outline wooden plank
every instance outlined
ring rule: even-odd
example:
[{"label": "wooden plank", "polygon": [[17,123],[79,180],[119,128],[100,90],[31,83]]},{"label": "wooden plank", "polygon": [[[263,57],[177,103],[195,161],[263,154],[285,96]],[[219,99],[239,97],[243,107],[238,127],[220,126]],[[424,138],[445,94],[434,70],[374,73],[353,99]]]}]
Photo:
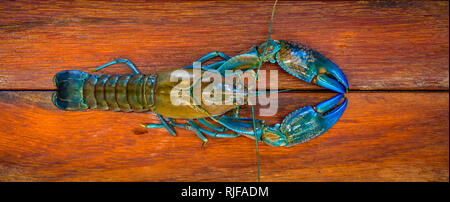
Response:
[{"label": "wooden plank", "polygon": [[[0,9],[0,89],[54,89],[52,82],[53,75],[62,70],[75,69],[86,71],[117,58],[129,58],[144,72],[149,73],[186,66],[209,52],[218,50],[230,55],[235,55],[265,40],[273,1],[255,2],[171,2],[97,2],[77,1],[57,2],[1,1]],[[348,78],[351,89],[358,90],[384,89],[423,90],[448,90],[449,76],[449,33],[449,9],[448,1],[355,2],[308,2],[282,1],[278,4],[273,26],[272,39],[286,39],[304,43],[317,50],[339,65]],[[319,88],[299,81],[283,71],[280,75],[280,88],[313,89]],[[105,72],[127,73],[127,69],[113,68]],[[277,66],[269,65],[271,69]]]},{"label": "wooden plank", "polygon": [[[209,142],[203,150],[200,139],[193,133],[178,129],[178,137],[172,137],[163,129],[144,129],[138,125],[143,122],[158,122],[154,115],[146,113],[97,112],[68,112],[59,110],[51,104],[51,92],[4,92],[0,93],[0,181],[257,181],[256,173],[255,142],[245,137],[229,139],[209,138]],[[361,92],[348,94],[349,104],[347,110],[339,121],[331,130],[314,140],[307,143],[288,148],[276,148],[260,143],[261,181],[449,181],[449,92],[421,92],[409,93]],[[272,117],[260,117],[271,123],[281,122],[283,117],[300,106],[317,103],[334,95],[330,93],[280,93],[279,98],[279,113]],[[243,112],[242,116],[249,116],[248,110]]]}]

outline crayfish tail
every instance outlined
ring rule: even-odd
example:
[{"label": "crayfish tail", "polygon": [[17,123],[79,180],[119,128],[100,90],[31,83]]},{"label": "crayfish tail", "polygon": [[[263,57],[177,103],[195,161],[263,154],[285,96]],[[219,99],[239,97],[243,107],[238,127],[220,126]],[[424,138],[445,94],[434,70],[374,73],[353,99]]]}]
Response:
[{"label": "crayfish tail", "polygon": [[83,88],[85,79],[89,77],[89,74],[80,71],[74,70],[68,70],[66,71],[62,71],[55,75],[54,79],[54,83],[57,88],[57,92],[54,93],[52,97],[52,101],[54,105],[61,109],[71,111],[75,111],[84,110],[89,107],[84,103],[83,98]]}]

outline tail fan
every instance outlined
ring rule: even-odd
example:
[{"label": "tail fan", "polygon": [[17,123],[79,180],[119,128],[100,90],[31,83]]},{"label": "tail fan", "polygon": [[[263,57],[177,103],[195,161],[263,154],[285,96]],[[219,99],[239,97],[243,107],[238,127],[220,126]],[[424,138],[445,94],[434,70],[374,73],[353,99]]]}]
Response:
[{"label": "tail fan", "polygon": [[54,83],[57,88],[57,92],[54,93],[52,97],[52,101],[54,105],[61,109],[69,111],[75,111],[84,110],[89,107],[84,103],[83,96],[83,89],[85,81],[89,76],[87,73],[75,70],[68,70],[66,71],[62,71],[55,75],[54,79]]}]

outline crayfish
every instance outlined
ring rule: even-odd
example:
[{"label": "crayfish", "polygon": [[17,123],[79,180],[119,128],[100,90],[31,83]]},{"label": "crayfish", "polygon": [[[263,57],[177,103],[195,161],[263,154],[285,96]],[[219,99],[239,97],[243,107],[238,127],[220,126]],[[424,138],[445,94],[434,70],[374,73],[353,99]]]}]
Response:
[{"label": "crayfish", "polygon": [[[62,71],[55,75],[54,80],[57,89],[52,98],[54,104],[60,109],[73,111],[93,109],[132,112],[155,112],[162,124],[148,124],[143,126],[148,128],[165,127],[171,134],[175,135],[174,126],[194,131],[206,144],[205,134],[214,137],[235,137],[243,135],[253,138],[273,146],[290,146],[308,141],[324,133],[336,123],[343,113],[347,105],[347,99],[344,95],[348,90],[348,82],[340,68],[324,56],[310,48],[303,45],[291,42],[278,40],[269,40],[262,44],[251,48],[249,52],[231,57],[216,51],[206,55],[196,62],[203,63],[214,57],[220,57],[224,60],[209,65],[197,67],[193,66],[184,67],[183,74],[176,70],[165,71],[152,74],[141,74],[131,62],[125,59],[118,59],[95,69],[98,70],[117,63],[124,63],[135,73],[127,75],[96,75],[74,70]],[[193,88],[205,82],[192,80],[195,76],[194,71],[208,72],[214,76],[223,78],[227,76],[226,72],[231,70],[250,71],[257,68],[259,64],[266,62],[276,63],[283,69],[294,76],[309,83],[321,86],[339,93],[337,96],[313,106],[302,107],[289,114],[281,123],[270,126],[261,120],[239,117],[237,110],[239,106],[236,101],[229,105],[207,105],[194,99]],[[184,78],[191,78],[191,82],[186,83],[188,102],[178,105],[170,102],[171,90],[182,83]],[[234,93],[240,90],[234,85],[228,85],[220,82],[213,84],[212,88],[224,89],[225,93]],[[177,123],[174,119],[186,119],[186,123]],[[243,91],[246,97],[250,96],[247,91]],[[231,111],[236,112],[231,115],[226,114]],[[205,89],[205,85],[201,85],[201,90]],[[228,129],[232,133],[226,133]]]}]

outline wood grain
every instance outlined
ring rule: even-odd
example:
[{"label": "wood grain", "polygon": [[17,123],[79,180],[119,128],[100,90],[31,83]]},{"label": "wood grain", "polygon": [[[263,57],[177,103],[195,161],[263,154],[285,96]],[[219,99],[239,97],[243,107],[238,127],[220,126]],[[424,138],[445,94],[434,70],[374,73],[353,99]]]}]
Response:
[{"label": "wood grain", "polygon": [[[98,1],[94,2],[80,1],[52,2],[0,1],[0,89],[6,90],[11,89],[33,90],[54,89],[52,78],[59,70],[74,69],[87,71],[117,58],[127,58],[134,62],[143,72],[150,73],[167,69],[174,69],[189,65],[202,56],[212,51],[221,51],[229,55],[235,55],[265,40],[273,1],[253,2],[230,1],[224,2],[120,2]],[[449,2],[392,1],[362,2],[306,2],[280,1],[277,8],[273,26],[272,39],[292,40],[306,44],[322,53],[340,66],[346,75],[353,90],[448,90],[449,76],[449,33]],[[313,89],[319,88],[299,81],[285,72],[280,72],[280,88]],[[124,68],[113,68],[105,72],[125,73],[129,71]],[[274,65],[266,65],[270,68],[278,68]]]},{"label": "wood grain", "polygon": [[[244,137],[229,139],[209,138],[209,142],[203,150],[200,141],[193,132],[178,130],[178,137],[172,137],[163,129],[143,129],[138,124],[145,122],[157,123],[157,119],[153,114],[145,113],[98,112],[68,112],[59,110],[51,104],[50,96],[52,92],[0,92],[0,181],[257,181],[256,171],[255,141]],[[277,148],[260,144],[261,181],[449,181],[449,92],[396,93],[374,92],[348,93],[349,106],[340,120],[330,131],[310,142],[288,148]],[[334,95],[330,93],[282,93],[279,97],[280,106],[278,114],[274,117],[259,117],[271,123],[281,122],[284,116],[301,106],[317,103]],[[249,116],[248,110],[243,112],[243,116]]]},{"label": "wood grain", "polygon": [[[46,2],[24,1],[0,1],[0,91],[0,135],[0,181],[257,181],[255,141],[244,137],[228,139],[210,138],[205,148],[201,148],[201,141],[193,132],[177,129],[178,137],[171,137],[165,129],[143,129],[139,123],[159,123],[152,113],[86,112],[68,112],[60,110],[51,104],[51,95],[54,89],[52,78],[58,71],[70,69],[86,71],[117,58],[127,58],[134,62],[144,74],[187,66],[209,52],[220,51],[232,56],[264,41],[267,36],[272,1],[166,1],[162,2],[106,1],[54,1]],[[288,148],[275,148],[260,143],[261,181],[449,181],[449,1],[386,1],[334,2],[280,1],[276,10],[271,38],[301,42],[320,52],[339,65],[350,83],[349,104],[345,113],[335,126],[325,134],[310,142]],[[321,91],[319,87],[302,82],[285,72],[279,71],[279,89],[295,89],[308,91],[283,93],[279,94],[279,107],[277,115],[270,117],[256,117],[272,124],[281,122],[286,115],[301,106],[316,104],[335,95]],[[130,73],[128,69],[119,65],[115,68],[106,69],[101,73]],[[280,69],[276,64],[266,64],[263,69]],[[251,116],[247,108],[241,116]]]}]

